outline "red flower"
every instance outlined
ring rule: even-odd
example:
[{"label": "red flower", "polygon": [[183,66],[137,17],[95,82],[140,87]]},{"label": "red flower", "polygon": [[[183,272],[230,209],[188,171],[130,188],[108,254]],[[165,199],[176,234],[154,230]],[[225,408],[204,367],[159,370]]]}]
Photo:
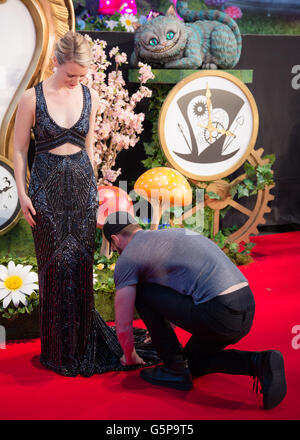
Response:
[{"label": "red flower", "polygon": [[240,8],[235,6],[230,6],[225,9],[225,13],[230,16],[230,17],[234,19],[238,19],[242,17],[242,12]]}]

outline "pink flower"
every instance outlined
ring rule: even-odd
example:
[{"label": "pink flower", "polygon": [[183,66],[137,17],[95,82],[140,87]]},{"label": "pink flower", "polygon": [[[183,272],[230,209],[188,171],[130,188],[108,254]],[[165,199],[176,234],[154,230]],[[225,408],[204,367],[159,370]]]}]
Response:
[{"label": "pink flower", "polygon": [[98,82],[100,83],[104,81],[106,76],[103,72],[95,72],[94,75],[94,81]]},{"label": "pink flower", "polygon": [[242,16],[242,12],[240,8],[235,6],[230,6],[225,9],[225,13],[231,17],[231,18],[236,19],[240,19]]},{"label": "pink flower", "polygon": [[101,137],[104,140],[109,138],[110,136],[111,130],[111,126],[110,124],[106,122],[107,123],[103,123],[100,125],[100,129],[98,133]]},{"label": "pink flower", "polygon": [[139,72],[139,79],[142,84],[147,82],[150,79],[154,79],[155,76],[154,75],[151,70],[151,66],[148,65],[141,62],[139,62],[138,65],[140,67]]},{"label": "pink flower", "polygon": [[120,167],[117,171],[104,167],[103,166],[101,172],[102,170],[103,179],[104,179],[111,185],[117,178],[121,173],[121,169]]},{"label": "pink flower", "polygon": [[152,95],[152,90],[151,90],[148,88],[144,86],[141,86],[140,89],[140,91],[142,95],[142,97],[145,97],[150,98]]},{"label": "pink flower", "polygon": [[118,86],[120,87],[125,85],[125,82],[122,75],[122,72],[118,71],[119,72],[114,71],[112,72],[110,72],[108,76],[108,84],[111,85],[114,83]]},{"label": "pink flower", "polygon": [[119,51],[119,47],[117,46],[112,49],[111,50],[109,53],[109,55],[111,58],[116,55]]},{"label": "pink flower", "polygon": [[[111,169],[115,166],[117,156],[120,151],[134,147],[139,140],[138,134],[142,132],[143,128],[144,114],[142,113],[136,114],[134,111],[135,105],[145,97],[150,97],[152,93],[150,89],[142,85],[137,92],[130,96],[125,83],[121,69],[118,68],[120,64],[127,63],[127,57],[125,53],[120,53],[119,47],[115,47],[109,52],[109,56],[114,59],[116,65],[116,69],[107,74],[106,71],[111,64],[107,59],[105,49],[107,42],[100,40],[93,41],[89,39],[92,49],[93,59],[89,70],[86,76],[83,80],[83,83],[96,90],[99,96],[97,113],[95,123],[95,135],[94,158],[96,166],[102,172],[102,177],[98,180],[97,184],[104,184],[111,185],[121,173],[121,169],[115,170]],[[139,72],[141,84],[143,84],[149,79],[154,77],[150,66],[141,63]]]},{"label": "pink flower", "polygon": [[122,54],[117,54],[115,57],[115,62],[118,64],[127,63],[127,57],[126,53],[123,52]]},{"label": "pink flower", "polygon": [[131,96],[130,104],[132,105],[137,103],[140,102],[143,97],[143,94],[139,91],[138,91]]}]

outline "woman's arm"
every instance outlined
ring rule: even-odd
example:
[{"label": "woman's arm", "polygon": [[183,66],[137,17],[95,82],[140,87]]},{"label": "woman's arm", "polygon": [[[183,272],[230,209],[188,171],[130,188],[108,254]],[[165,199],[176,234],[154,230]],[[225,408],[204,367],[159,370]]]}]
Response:
[{"label": "woman's arm", "polygon": [[31,213],[35,215],[35,211],[30,199],[26,193],[27,156],[30,140],[30,131],[33,124],[34,116],[34,105],[35,99],[34,95],[35,93],[33,88],[32,88],[25,91],[22,96],[19,103],[16,115],[14,131],[14,155],[13,159],[14,165],[14,171],[20,204],[26,220],[32,227],[36,224],[32,217]]},{"label": "woman's arm", "polygon": [[93,89],[92,88],[90,89],[91,95],[92,105],[90,117],[89,131],[86,138],[86,150],[91,162],[94,171],[95,173],[94,155],[95,133],[95,126],[96,114],[98,109],[99,103],[99,96],[97,92]]}]

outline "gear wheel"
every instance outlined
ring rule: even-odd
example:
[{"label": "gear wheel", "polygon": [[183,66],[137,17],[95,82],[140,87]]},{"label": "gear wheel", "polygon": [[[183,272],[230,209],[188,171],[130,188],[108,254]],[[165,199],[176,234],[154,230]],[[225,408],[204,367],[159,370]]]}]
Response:
[{"label": "gear wheel", "polygon": [[[204,205],[209,207],[214,211],[213,230],[214,237],[219,232],[220,211],[229,206],[246,215],[248,219],[242,226],[228,237],[229,240],[237,243],[249,243],[251,234],[258,235],[257,225],[267,223],[263,216],[267,213],[271,212],[271,208],[267,205],[270,201],[274,200],[274,196],[269,192],[275,185],[266,186],[265,188],[257,192],[255,204],[253,209],[249,209],[233,199],[230,194],[230,188],[246,179],[247,175],[244,173],[230,182],[221,179],[208,184],[204,182],[197,181],[192,179],[187,179],[192,183],[206,191]],[[251,151],[247,159],[252,166],[263,165],[268,163],[269,159],[262,159],[263,148]],[[203,207],[203,203],[199,203],[181,216],[175,219],[177,226],[183,227],[183,221],[187,219]],[[211,199],[207,193],[211,191],[219,195],[220,199]],[[166,166],[172,167],[168,162]]]},{"label": "gear wheel", "polygon": [[[271,201],[275,199],[274,195],[270,194],[270,190],[276,185],[272,185],[270,186],[266,186],[263,190],[259,190],[257,196],[256,202],[254,208],[249,216],[249,218],[243,226],[229,236],[229,240],[237,242],[242,242],[249,243],[249,237],[251,234],[256,235],[259,233],[257,226],[260,224],[265,224],[266,222],[264,215],[271,212],[271,208],[267,205]],[[267,164],[269,162],[268,159],[262,159],[263,147],[258,150],[253,150],[248,158],[249,163],[254,166]],[[243,180],[241,179],[241,175],[238,179]]]},{"label": "gear wheel", "polygon": [[[248,219],[240,228],[229,236],[228,239],[238,243],[243,242],[248,243],[250,234],[258,235],[257,225],[267,223],[263,216],[267,213],[271,212],[271,208],[268,205],[269,201],[274,200],[274,196],[270,192],[274,185],[265,187],[263,190],[258,190],[254,208],[251,210],[232,199],[229,191],[231,187],[243,181],[247,177],[245,173],[230,182],[223,180],[216,181],[206,186],[206,192],[212,191],[220,196],[220,200],[214,199],[210,199],[208,195],[205,196],[205,205],[214,210],[214,235],[216,235],[219,230],[220,209],[223,209],[229,205],[233,208],[246,215]],[[258,150],[252,150],[248,158],[249,163],[254,166],[261,165],[268,163],[268,159],[262,159],[263,147]],[[201,182],[192,181],[200,186]]]},{"label": "gear wheel", "polygon": [[[205,129],[204,134],[204,138],[207,143],[211,143],[215,142],[219,136],[221,136],[220,132],[217,130],[225,130],[225,129],[224,125],[220,122],[216,121],[213,121],[212,124],[215,128],[215,130],[212,134],[212,135],[210,133],[207,129]],[[211,135],[212,137],[212,142],[210,141],[210,137]]]}]

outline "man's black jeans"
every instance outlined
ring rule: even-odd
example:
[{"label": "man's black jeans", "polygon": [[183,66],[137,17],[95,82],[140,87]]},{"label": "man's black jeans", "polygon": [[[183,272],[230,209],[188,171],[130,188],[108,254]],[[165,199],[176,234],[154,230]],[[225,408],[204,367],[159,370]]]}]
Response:
[{"label": "man's black jeans", "polygon": [[[191,371],[194,376],[217,372],[234,374],[253,375],[250,358],[252,353],[238,350],[223,350],[226,346],[236,343],[250,331],[252,325],[255,309],[254,297],[249,286],[227,294],[218,296],[204,303],[195,305],[192,297],[183,295],[172,289],[161,285],[149,283],[141,283],[137,285],[136,308],[141,318],[144,322],[150,334],[153,344],[164,363],[168,364],[182,356],[187,359]],[[170,321],[190,333],[191,337],[183,350],[174,331],[170,325]]]}]

